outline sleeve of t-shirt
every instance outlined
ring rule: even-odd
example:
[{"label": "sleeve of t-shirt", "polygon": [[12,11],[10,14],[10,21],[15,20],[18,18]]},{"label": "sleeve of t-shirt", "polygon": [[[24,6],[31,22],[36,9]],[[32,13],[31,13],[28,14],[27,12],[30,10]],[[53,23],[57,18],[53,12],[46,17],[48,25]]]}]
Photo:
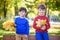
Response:
[{"label": "sleeve of t-shirt", "polygon": [[47,17],[47,21],[46,28],[49,29],[50,27],[49,19]]},{"label": "sleeve of t-shirt", "polygon": [[29,30],[30,28],[28,20],[27,19],[26,24],[27,34],[29,34]]}]

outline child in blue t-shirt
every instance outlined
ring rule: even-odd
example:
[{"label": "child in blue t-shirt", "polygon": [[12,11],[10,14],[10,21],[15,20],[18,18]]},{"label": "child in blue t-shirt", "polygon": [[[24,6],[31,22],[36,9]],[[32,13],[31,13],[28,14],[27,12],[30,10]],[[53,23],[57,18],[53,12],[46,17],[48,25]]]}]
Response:
[{"label": "child in blue t-shirt", "polygon": [[16,31],[16,40],[22,40],[20,39],[27,40],[28,40],[29,30],[29,25],[28,21],[25,17],[25,16],[27,12],[26,8],[23,7],[19,9],[19,17],[15,18]]}]

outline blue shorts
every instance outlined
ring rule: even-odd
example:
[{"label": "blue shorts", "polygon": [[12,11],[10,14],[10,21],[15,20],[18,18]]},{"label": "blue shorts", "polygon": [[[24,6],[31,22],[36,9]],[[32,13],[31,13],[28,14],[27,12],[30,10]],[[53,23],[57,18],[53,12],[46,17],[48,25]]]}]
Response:
[{"label": "blue shorts", "polygon": [[47,32],[36,32],[36,39],[39,40],[49,40],[49,37]]}]

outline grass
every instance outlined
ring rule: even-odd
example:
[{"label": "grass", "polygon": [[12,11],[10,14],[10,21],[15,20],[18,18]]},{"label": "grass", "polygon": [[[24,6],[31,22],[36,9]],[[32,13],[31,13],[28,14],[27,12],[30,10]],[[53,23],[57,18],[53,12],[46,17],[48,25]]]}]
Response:
[{"label": "grass", "polygon": [[[7,34],[11,35],[15,35],[15,32],[8,31],[0,29],[0,36],[2,36]],[[56,34],[60,35],[60,29],[49,29],[48,32],[50,35],[53,34],[58,35]],[[33,29],[34,28],[30,29],[30,35],[33,34],[35,34],[35,30]]]},{"label": "grass", "polygon": [[[60,29],[49,29],[48,31],[49,35],[60,35]],[[35,34],[35,30],[33,28],[30,30],[30,34]]]},{"label": "grass", "polygon": [[[15,35],[15,32],[8,31],[0,29],[0,40],[2,40],[3,35],[7,35],[5,34],[11,35]],[[48,35],[60,35],[60,29],[49,29],[48,33],[50,34]],[[30,34],[31,35],[35,35],[35,30],[32,28],[31,27]]]},{"label": "grass", "polygon": [[15,32],[8,31],[0,29],[0,40],[3,40],[3,35],[15,35]]},{"label": "grass", "polygon": [[3,40],[3,37],[0,37],[0,40]]},{"label": "grass", "polygon": [[3,30],[0,29],[0,36],[6,35],[7,34],[12,35],[16,33],[14,32]]}]

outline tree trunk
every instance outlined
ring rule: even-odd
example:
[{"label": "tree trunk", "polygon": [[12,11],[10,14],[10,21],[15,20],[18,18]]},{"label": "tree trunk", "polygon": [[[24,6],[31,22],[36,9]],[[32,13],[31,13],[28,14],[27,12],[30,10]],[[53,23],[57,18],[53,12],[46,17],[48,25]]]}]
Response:
[{"label": "tree trunk", "polygon": [[6,17],[6,14],[7,10],[5,5],[6,1],[4,0],[4,17]]},{"label": "tree trunk", "polygon": [[18,14],[18,8],[17,1],[15,1],[15,16],[19,15]]}]

